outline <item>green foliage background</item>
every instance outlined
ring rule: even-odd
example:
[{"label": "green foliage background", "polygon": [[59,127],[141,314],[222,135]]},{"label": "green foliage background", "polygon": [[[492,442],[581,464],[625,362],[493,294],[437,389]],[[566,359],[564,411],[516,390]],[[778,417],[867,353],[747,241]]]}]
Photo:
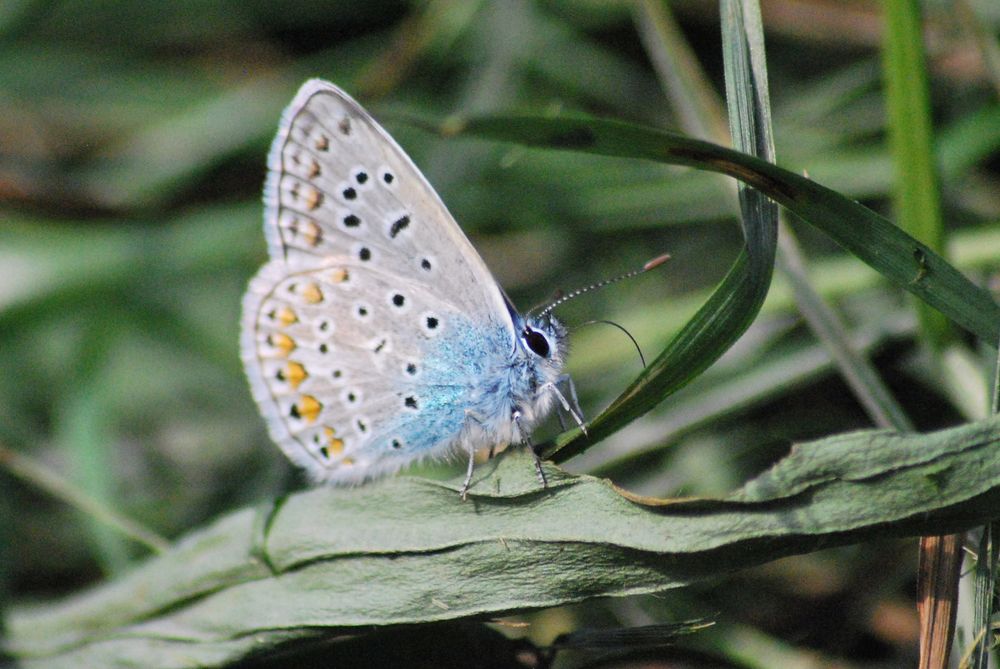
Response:
[{"label": "green foliage background", "polygon": [[[537,149],[486,140],[489,124],[446,139],[409,122],[502,113],[497,135],[529,143],[530,126],[511,123],[509,114],[588,114],[698,135],[684,108],[668,101],[672,83],[650,64],[665,56],[668,71],[703,84],[709,110],[724,90],[718,6],[697,0],[669,3],[682,31],[639,39],[659,3],[570,1],[301,3],[20,1],[0,7],[0,457],[0,578],[7,606],[57,596],[133,571],[150,550],[108,526],[107,517],[51,495],[76,490],[171,540],[241,507],[263,504],[302,483],[268,440],[247,391],[237,355],[239,301],[247,279],[265,258],[259,202],[266,152],[281,110],[304,79],[318,75],[342,85],[375,114],[421,167],[521,308],[634,267],[667,250],[674,259],[654,273],[567,304],[560,314],[573,330],[570,366],[588,416],[598,415],[642,369],[630,342],[608,326],[582,324],[609,318],[630,329],[650,359],[685,325],[743,249],[732,183],[715,174],[641,160]],[[698,617],[720,621],[669,650],[644,651],[662,659],[672,653],[744,666],[912,665],[915,650],[912,600],[915,543],[871,530],[847,542],[828,534],[772,555],[850,544],[726,575],[724,569],[760,561],[725,561],[682,590],[546,609],[496,629],[544,645],[569,629],[626,627]],[[798,312],[788,274],[778,272],[758,320],[721,361],[666,402],[563,464],[571,472],[599,474],[637,495],[724,497],[784,456],[792,443],[876,425]],[[764,11],[777,163],[890,217],[898,175],[888,148],[891,125],[907,123],[885,111],[877,3],[772,3]],[[977,284],[995,288],[1000,256],[998,10],[990,2],[928,3],[934,163],[941,195],[943,255]],[[850,341],[870,355],[904,415],[921,431],[985,419],[995,350],[956,328],[944,338],[919,326],[913,300],[813,228],[792,222],[805,254],[809,284],[843,316]],[[548,520],[576,538],[587,519],[529,504],[528,528]],[[411,481],[356,493],[376,505],[405,499]],[[362,639],[347,652],[376,665],[387,644]],[[472,649],[508,642],[477,626],[463,638]],[[415,633],[432,646],[456,635],[434,627]],[[810,21],[788,17],[794,5],[818,10]],[[603,576],[636,563],[618,556]],[[468,612],[486,615],[520,608],[496,606]],[[39,470],[64,478],[45,489]],[[30,457],[29,475],[7,453]],[[593,654],[559,659],[560,663],[590,662]],[[535,607],[573,598],[524,601]]]}]

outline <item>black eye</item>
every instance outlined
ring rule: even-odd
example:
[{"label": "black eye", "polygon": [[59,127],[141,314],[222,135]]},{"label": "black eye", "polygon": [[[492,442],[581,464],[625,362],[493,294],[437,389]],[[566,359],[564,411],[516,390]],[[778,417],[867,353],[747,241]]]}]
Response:
[{"label": "black eye", "polygon": [[549,344],[546,338],[539,332],[530,328],[525,328],[522,336],[523,340],[530,350],[540,357],[547,358],[550,352]]}]

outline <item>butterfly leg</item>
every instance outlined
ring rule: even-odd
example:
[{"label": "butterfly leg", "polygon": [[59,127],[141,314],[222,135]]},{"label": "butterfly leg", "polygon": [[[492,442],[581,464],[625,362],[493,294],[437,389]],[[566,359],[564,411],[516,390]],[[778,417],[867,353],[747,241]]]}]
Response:
[{"label": "butterfly leg", "polygon": [[[580,405],[574,381],[569,374],[562,374],[556,381],[556,385],[565,385],[569,392],[569,400],[572,406],[580,417],[584,416]],[[583,425],[581,425],[585,433],[586,431]]]},{"label": "butterfly leg", "polygon": [[475,450],[470,442],[469,449],[469,457],[466,476],[461,488],[460,494],[461,500],[466,501],[468,490],[470,486],[474,469],[474,464]]},{"label": "butterfly leg", "polygon": [[521,422],[521,411],[515,410],[512,414],[512,419],[517,427],[522,439],[522,443],[524,443],[534,458],[536,473],[543,488],[547,488],[547,479],[543,471],[541,460],[535,449],[534,445],[527,431],[522,428]]},{"label": "butterfly leg", "polygon": [[[466,475],[460,493],[461,499],[465,501],[470,487],[474,469],[475,448],[473,444],[472,440],[468,440],[468,444],[469,458]],[[465,412],[466,420],[471,420],[482,426],[484,421],[474,412],[467,409]],[[491,459],[493,457],[495,445],[491,445],[489,455]]]},{"label": "butterfly leg", "polygon": [[584,415],[580,405],[574,381],[569,374],[564,374],[556,379],[556,386],[563,385],[568,389],[569,395],[569,402],[576,414],[572,414],[585,436],[587,435],[586,421],[582,419]]},{"label": "butterfly leg", "polygon": [[553,393],[560,402],[562,407],[574,420],[585,435],[587,435],[587,430],[586,425],[581,416],[582,411],[580,411],[574,385],[568,375],[564,375],[558,381],[567,380],[570,393],[573,403],[571,404],[559,389],[556,383],[548,383],[541,386],[540,390],[547,390]]}]

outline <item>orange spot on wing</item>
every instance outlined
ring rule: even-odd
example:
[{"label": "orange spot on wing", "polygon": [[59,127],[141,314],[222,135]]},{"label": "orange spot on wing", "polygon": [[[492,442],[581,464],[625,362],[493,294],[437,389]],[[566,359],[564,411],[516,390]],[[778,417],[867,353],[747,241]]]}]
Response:
[{"label": "orange spot on wing", "polygon": [[309,303],[312,304],[317,304],[323,300],[323,294],[318,285],[314,281],[301,286],[299,290],[299,295]]},{"label": "orange spot on wing", "polygon": [[322,192],[315,188],[311,188],[304,196],[306,206],[311,210],[315,210],[322,205],[324,197]]},{"label": "orange spot on wing", "polygon": [[303,226],[301,233],[307,244],[314,247],[318,245],[322,239],[322,230],[314,221],[307,221]]},{"label": "orange spot on wing", "polygon": [[301,419],[311,422],[315,422],[323,408],[321,403],[315,397],[308,395],[304,395],[295,406],[295,411]]},{"label": "orange spot on wing", "polygon": [[280,333],[274,333],[268,336],[267,340],[270,345],[277,349],[281,355],[287,356],[290,352],[296,348],[296,344],[294,340],[286,334]]},{"label": "orange spot on wing", "polygon": [[291,308],[286,306],[280,308],[275,312],[274,317],[283,327],[287,327],[297,322],[298,320],[297,316]]},{"label": "orange spot on wing", "polygon": [[309,376],[302,364],[292,361],[287,364],[283,371],[284,378],[293,389],[297,389],[300,384]]},{"label": "orange spot on wing", "polygon": [[327,440],[328,449],[335,454],[343,453],[344,448],[344,442],[342,439],[335,437],[335,429],[330,427],[324,427],[324,435]]}]

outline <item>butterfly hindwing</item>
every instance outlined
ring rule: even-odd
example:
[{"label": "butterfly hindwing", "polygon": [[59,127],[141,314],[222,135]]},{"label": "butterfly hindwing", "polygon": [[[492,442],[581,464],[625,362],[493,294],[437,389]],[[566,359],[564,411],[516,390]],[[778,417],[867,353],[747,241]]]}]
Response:
[{"label": "butterfly hindwing", "polygon": [[317,480],[361,480],[426,456],[443,453],[462,427],[469,395],[474,394],[477,380],[497,373],[485,368],[492,352],[505,345],[505,329],[499,325],[473,333],[470,320],[445,301],[415,284],[401,290],[395,275],[383,273],[347,257],[321,268],[289,273],[284,262],[269,262],[251,284],[244,302],[245,319],[254,321],[244,329],[243,349],[254,395],[262,409],[273,437],[293,461],[307,468]]}]

